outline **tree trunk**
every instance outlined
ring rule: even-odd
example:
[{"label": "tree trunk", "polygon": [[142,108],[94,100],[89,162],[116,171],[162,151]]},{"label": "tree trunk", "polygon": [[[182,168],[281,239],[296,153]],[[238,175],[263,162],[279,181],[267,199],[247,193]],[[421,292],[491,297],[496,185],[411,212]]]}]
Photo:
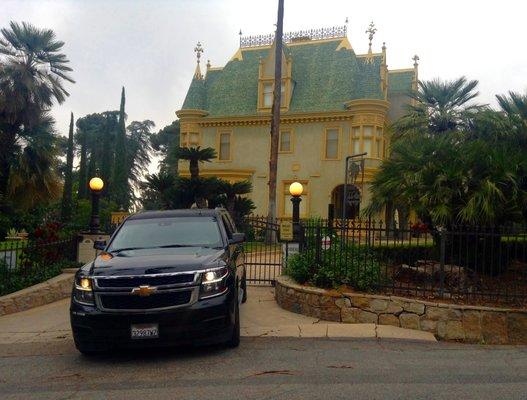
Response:
[{"label": "tree trunk", "polygon": [[9,178],[10,170],[15,158],[16,136],[16,130],[6,127],[3,131],[0,131],[0,145],[2,149],[0,152],[0,207],[7,201],[7,197]]},{"label": "tree trunk", "polygon": [[[278,147],[280,123],[280,108],[281,102],[282,50],[283,22],[284,6],[284,0],[278,0],[278,7],[277,25],[275,39],[275,63],[274,86],[271,127],[271,143],[269,169],[269,187],[268,214],[267,218],[269,223],[276,221],[276,198],[277,174],[278,152]],[[268,230],[266,236],[267,242],[276,242],[275,230]]]},{"label": "tree trunk", "polygon": [[191,179],[198,179],[199,177],[199,164],[198,160],[191,159],[189,163],[189,167],[190,175]]}]

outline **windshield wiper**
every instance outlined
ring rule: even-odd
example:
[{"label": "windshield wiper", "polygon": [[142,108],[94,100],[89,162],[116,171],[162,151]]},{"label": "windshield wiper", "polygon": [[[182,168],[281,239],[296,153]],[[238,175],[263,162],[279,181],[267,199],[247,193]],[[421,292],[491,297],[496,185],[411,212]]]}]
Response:
[{"label": "windshield wiper", "polygon": [[148,247],[130,247],[126,248],[122,248],[109,250],[110,253],[116,253],[124,251],[134,250],[138,250],[145,249]]},{"label": "windshield wiper", "polygon": [[156,246],[153,248],[176,248],[191,247],[195,247],[197,246],[189,245],[176,244],[173,244],[169,245]]},{"label": "windshield wiper", "polygon": [[170,244],[172,245],[153,246],[151,247],[135,247],[121,248],[108,251],[111,253],[118,253],[123,251],[136,250],[150,249],[167,248],[174,248],[193,247],[197,247],[194,245]]}]

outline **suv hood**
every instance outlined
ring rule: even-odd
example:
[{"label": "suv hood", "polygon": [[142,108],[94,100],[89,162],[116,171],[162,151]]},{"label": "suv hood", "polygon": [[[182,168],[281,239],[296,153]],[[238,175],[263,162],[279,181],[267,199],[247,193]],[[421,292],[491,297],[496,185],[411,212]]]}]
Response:
[{"label": "suv hood", "polygon": [[133,250],[123,251],[117,254],[102,253],[94,261],[91,268],[90,275],[95,276],[112,276],[153,274],[202,270],[218,266],[222,263],[226,255],[224,249],[217,249],[198,247],[186,247],[184,248],[170,248]]}]

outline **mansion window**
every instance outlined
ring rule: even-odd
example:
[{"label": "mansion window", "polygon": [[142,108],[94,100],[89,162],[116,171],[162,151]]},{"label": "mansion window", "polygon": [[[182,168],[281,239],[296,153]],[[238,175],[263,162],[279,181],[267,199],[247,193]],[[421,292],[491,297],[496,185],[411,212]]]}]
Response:
[{"label": "mansion window", "polygon": [[272,107],[273,97],[273,83],[264,83],[263,88],[263,106],[266,107]]},{"label": "mansion window", "polygon": [[350,150],[352,154],[357,154],[365,152],[367,153],[366,158],[384,158],[386,153],[383,128],[370,125],[366,125],[364,126],[355,126],[351,128],[351,134],[350,138],[351,144]]},{"label": "mansion window", "polygon": [[339,128],[328,128],[325,132],[325,154],[324,152],[325,159],[332,160],[339,158],[339,139],[340,133]]},{"label": "mansion window", "polygon": [[218,157],[220,161],[227,161],[231,160],[231,132],[229,131],[219,132],[219,146]]},{"label": "mansion window", "polygon": [[180,137],[180,147],[196,147],[200,145],[200,136],[199,132],[181,132]]},{"label": "mansion window", "polygon": [[284,153],[290,153],[293,151],[292,148],[292,132],[289,130],[281,130],[280,132],[279,145],[279,152]]},{"label": "mansion window", "polygon": [[360,127],[353,127],[352,130],[352,154],[357,154],[361,153],[361,149],[360,142],[361,138],[360,131]]},{"label": "mansion window", "polygon": [[372,144],[374,139],[373,138],[374,127],[372,126],[364,126],[363,129],[363,152],[367,153],[366,157],[370,157],[374,156],[373,152],[373,148]]},{"label": "mansion window", "polygon": [[[274,87],[274,82],[264,82],[261,87],[262,93],[262,108],[271,108],[273,103]],[[284,103],[286,101],[285,96],[286,98],[286,82],[282,80],[281,91],[281,107]]]}]

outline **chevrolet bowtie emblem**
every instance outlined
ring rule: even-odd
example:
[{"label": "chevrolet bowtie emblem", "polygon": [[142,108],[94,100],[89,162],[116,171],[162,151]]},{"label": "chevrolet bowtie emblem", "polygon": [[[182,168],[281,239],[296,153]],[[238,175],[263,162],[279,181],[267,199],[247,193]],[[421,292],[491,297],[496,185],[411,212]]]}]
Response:
[{"label": "chevrolet bowtie emblem", "polygon": [[151,287],[148,285],[142,285],[140,286],[132,289],[131,294],[134,295],[142,296],[143,297],[148,296],[154,293],[157,289],[156,287]]}]

